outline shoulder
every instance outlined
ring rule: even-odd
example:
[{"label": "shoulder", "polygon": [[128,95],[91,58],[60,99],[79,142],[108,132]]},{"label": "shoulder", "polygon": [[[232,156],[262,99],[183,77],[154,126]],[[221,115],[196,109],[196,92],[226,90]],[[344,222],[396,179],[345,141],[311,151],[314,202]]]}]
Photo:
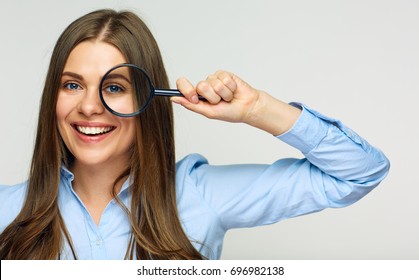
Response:
[{"label": "shoulder", "polygon": [[200,167],[200,166],[208,164],[208,160],[206,158],[199,154],[190,154],[182,159],[176,163],[176,172],[178,176],[180,176],[193,172],[193,170]]},{"label": "shoulder", "polygon": [[189,206],[185,208],[190,208],[191,201],[197,202],[198,201],[202,201],[203,198],[200,192],[199,187],[202,175],[202,171],[199,169],[205,169],[204,166],[208,166],[208,162],[206,158],[201,155],[197,154],[190,154],[182,159],[176,163],[176,195],[179,208],[189,205]]},{"label": "shoulder", "polygon": [[11,223],[20,212],[26,195],[27,187],[27,181],[19,184],[13,185],[0,185],[0,232],[2,232],[6,226]]},{"label": "shoulder", "polygon": [[199,180],[198,170],[203,169],[204,166],[208,166],[208,160],[200,154],[190,154],[185,157],[176,163],[176,186],[178,193],[186,188],[195,188]]}]

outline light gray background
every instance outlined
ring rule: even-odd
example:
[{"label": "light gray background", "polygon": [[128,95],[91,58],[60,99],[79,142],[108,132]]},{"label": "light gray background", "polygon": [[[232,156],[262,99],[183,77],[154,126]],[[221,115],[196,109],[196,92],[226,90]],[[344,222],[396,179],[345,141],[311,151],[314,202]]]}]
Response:
[{"label": "light gray background", "polygon": [[[382,149],[392,162],[391,173],[378,188],[355,205],[342,209],[333,209],[281,222],[275,225],[251,229],[233,230],[227,234],[222,259],[419,259],[419,249],[418,130],[416,109],[419,91],[419,1],[398,0],[314,1],[306,0],[288,1],[260,0],[256,1],[230,0],[194,1],[190,0],[100,1],[73,0],[69,1],[9,1],[1,0],[0,33],[1,134],[0,141],[0,184],[13,184],[26,179],[32,152],[39,101],[52,48],[59,35],[70,22],[86,13],[99,8],[131,9],[139,14],[148,24],[160,45],[172,84],[182,74],[196,83],[218,69],[233,71],[255,87],[262,89],[287,102],[300,101],[327,115],[339,118],[374,145]],[[229,124],[210,120],[176,107],[177,154],[179,159],[189,153],[196,152],[203,154],[214,164],[243,163],[270,163],[280,157],[301,157],[300,153],[261,131],[239,124]]]}]

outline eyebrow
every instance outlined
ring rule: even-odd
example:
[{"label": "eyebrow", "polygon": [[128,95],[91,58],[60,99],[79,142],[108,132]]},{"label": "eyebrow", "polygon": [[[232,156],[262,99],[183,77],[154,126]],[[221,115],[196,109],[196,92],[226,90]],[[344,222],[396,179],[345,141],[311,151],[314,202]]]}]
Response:
[{"label": "eyebrow", "polygon": [[73,72],[70,72],[66,71],[68,72],[64,72],[63,71],[62,76],[69,76],[82,81],[84,80],[83,76],[82,76],[78,74]]},{"label": "eyebrow", "polygon": [[[125,75],[116,73],[111,73],[113,74],[109,74],[105,77],[108,79],[112,79],[119,78],[123,79],[129,83],[131,83],[131,82]],[[62,73],[62,76],[69,76],[79,80],[84,81],[84,77],[76,73],[67,71]]]},{"label": "eyebrow", "polygon": [[126,81],[130,84],[131,82],[125,75],[116,73],[114,73],[106,75],[106,79],[111,79],[120,78]]}]

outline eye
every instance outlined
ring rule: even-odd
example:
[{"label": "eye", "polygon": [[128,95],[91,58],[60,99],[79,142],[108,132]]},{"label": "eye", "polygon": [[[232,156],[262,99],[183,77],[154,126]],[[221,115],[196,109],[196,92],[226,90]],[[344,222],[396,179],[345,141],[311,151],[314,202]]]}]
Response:
[{"label": "eye", "polygon": [[64,88],[70,90],[79,90],[82,88],[76,83],[66,83],[65,85],[64,83]]},{"label": "eye", "polygon": [[110,85],[106,87],[105,88],[104,90],[109,93],[121,93],[123,90],[124,89],[119,86],[115,85]]}]

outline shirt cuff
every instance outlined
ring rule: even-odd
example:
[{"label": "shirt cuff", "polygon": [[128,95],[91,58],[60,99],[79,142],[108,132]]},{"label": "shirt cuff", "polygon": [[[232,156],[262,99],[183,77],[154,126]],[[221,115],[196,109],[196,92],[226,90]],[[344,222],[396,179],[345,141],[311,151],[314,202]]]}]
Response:
[{"label": "shirt cuff", "polygon": [[290,105],[294,106],[301,109],[302,111],[299,117],[291,129],[284,133],[275,137],[299,150],[304,154],[308,154],[312,149],[319,145],[322,140],[327,134],[328,128],[328,124],[319,118],[318,114],[313,111],[306,106],[300,103],[290,103]]}]

